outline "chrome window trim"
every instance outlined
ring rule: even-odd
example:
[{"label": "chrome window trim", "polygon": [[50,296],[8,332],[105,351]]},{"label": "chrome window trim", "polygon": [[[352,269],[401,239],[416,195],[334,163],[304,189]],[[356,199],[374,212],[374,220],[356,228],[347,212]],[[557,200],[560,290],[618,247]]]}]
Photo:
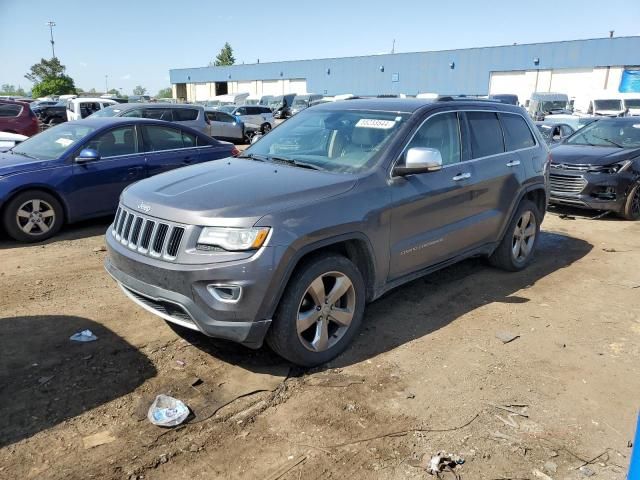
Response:
[{"label": "chrome window trim", "polygon": [[[466,160],[453,164],[443,165],[441,170],[452,167],[466,164],[507,154],[525,151],[538,148],[540,145],[536,136],[532,131],[526,119],[521,113],[511,112],[505,112],[497,110],[475,109],[461,109],[457,110],[453,109],[434,113],[423,120],[413,133],[403,148],[400,154],[393,163],[389,172],[389,179],[398,178],[393,176],[393,170],[405,153],[406,149],[418,132],[428,120],[438,115],[449,113],[454,113],[458,115],[458,128],[461,140],[461,131],[459,114],[469,112],[479,112],[517,115],[523,118],[533,137],[535,142],[534,146],[515,150],[511,150],[491,155]],[[503,137],[503,144],[506,149],[506,145]],[[503,136],[504,138],[504,129]]]}]

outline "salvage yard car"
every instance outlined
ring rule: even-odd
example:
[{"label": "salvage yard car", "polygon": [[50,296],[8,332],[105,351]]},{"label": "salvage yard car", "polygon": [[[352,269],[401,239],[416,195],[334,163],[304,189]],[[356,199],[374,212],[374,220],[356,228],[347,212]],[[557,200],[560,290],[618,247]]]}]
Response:
[{"label": "salvage yard car", "polygon": [[185,168],[139,182],[124,190],[116,216],[106,235],[108,255],[104,266],[133,302],[171,323],[258,349],[265,339],[278,354],[296,364],[310,366],[325,363],[344,351],[358,333],[366,302],[372,301],[391,289],[470,256],[486,256],[496,266],[512,271],[522,270],[532,261],[547,203],[548,148],[521,108],[496,102],[365,99],[323,104],[303,111],[254,143],[238,158]]},{"label": "salvage yard car", "polygon": [[27,103],[18,101],[4,100],[0,100],[0,131],[5,132],[28,136],[36,135],[39,130],[38,119]]},{"label": "salvage yard car", "polygon": [[551,164],[550,187],[550,199],[552,203],[613,212],[629,220],[640,220],[640,121],[632,116],[624,118],[599,118],[581,129],[552,150],[553,160]]},{"label": "salvage yard car", "polygon": [[227,106],[219,107],[219,111],[227,113],[231,115],[246,126],[265,134],[272,130],[275,126],[275,121],[274,116],[270,108],[265,106],[253,106],[249,105],[235,106]]},{"label": "salvage yard car", "polygon": [[211,108],[205,108],[205,114],[210,126],[210,135],[214,138],[236,142],[248,140],[256,130],[253,129],[247,130],[246,126],[235,117],[230,114],[223,111]]},{"label": "salvage yard car", "polygon": [[55,235],[64,223],[70,223],[89,218],[114,214],[121,191],[132,182],[182,166],[223,158],[235,153],[231,144],[219,142],[194,130],[160,121],[129,118],[120,119],[96,118],[62,124],[34,136],[0,155],[0,210],[5,231],[15,240],[27,242],[40,241]]},{"label": "salvage yard car", "polygon": [[80,120],[86,118],[95,113],[103,109],[113,105],[118,105],[118,101],[102,98],[76,98],[67,101],[67,120],[69,121]]}]

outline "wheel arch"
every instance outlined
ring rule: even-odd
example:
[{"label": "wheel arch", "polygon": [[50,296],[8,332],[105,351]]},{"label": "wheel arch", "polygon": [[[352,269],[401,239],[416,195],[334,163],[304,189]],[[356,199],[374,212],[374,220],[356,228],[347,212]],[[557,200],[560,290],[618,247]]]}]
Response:
[{"label": "wheel arch", "polygon": [[506,217],[501,229],[499,237],[495,247],[497,247],[504,236],[508,227],[517,211],[518,207],[524,199],[532,201],[538,208],[543,220],[546,211],[548,202],[548,194],[544,184],[534,184],[522,189],[511,206],[509,213]]}]

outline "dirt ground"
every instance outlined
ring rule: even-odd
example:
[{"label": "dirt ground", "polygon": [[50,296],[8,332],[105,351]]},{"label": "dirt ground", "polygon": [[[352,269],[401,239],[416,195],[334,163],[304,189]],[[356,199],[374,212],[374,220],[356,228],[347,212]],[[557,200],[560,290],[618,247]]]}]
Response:
[{"label": "dirt ground", "polygon": [[[130,303],[103,270],[105,220],[67,227],[59,237],[43,245],[22,246],[0,238],[0,479],[17,479],[416,479],[431,478],[418,463],[441,450],[465,458],[455,470],[464,479],[537,479],[626,478],[640,395],[640,225],[610,217],[593,220],[578,212],[562,210],[576,218],[561,218],[557,212],[547,215],[535,262],[527,271],[513,274],[492,269],[480,260],[471,260],[399,288],[368,306],[363,330],[352,348],[328,366],[308,371],[290,366],[265,349],[257,351],[195,335],[178,335],[160,319]],[[173,430],[155,427],[145,418],[152,399],[162,392],[186,401],[193,413],[186,424]],[[89,328],[99,339],[82,345],[69,341],[70,334]],[[503,331],[519,337],[507,344],[495,336]]]}]

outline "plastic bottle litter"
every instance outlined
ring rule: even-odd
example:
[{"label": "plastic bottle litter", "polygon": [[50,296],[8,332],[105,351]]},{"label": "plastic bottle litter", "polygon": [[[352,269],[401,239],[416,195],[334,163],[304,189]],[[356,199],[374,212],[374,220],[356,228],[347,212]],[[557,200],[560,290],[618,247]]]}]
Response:
[{"label": "plastic bottle litter", "polygon": [[89,329],[76,333],[70,337],[71,342],[72,341],[83,342],[87,342],[96,341],[98,337],[94,335]]},{"label": "plastic bottle litter", "polygon": [[190,412],[188,407],[181,401],[172,397],[162,394],[157,396],[151,405],[148,412],[148,420],[155,425],[165,427],[172,427],[181,424],[188,416]]}]

